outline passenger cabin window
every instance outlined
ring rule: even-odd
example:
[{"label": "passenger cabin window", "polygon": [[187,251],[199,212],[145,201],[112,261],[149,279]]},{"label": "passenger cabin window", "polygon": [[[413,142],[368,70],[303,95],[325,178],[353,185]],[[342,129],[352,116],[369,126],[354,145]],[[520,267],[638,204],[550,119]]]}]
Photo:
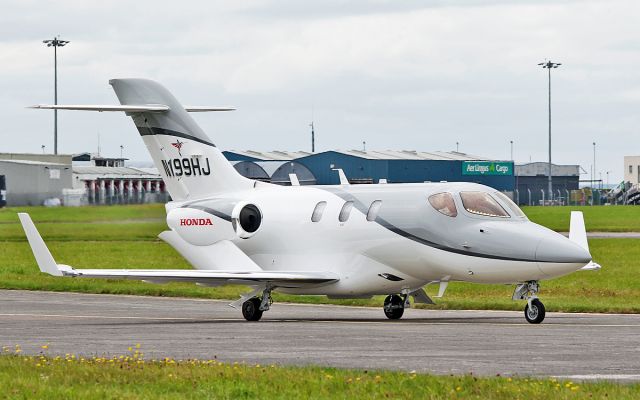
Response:
[{"label": "passenger cabin window", "polygon": [[316,205],[312,214],[311,221],[314,222],[319,222],[321,219],[323,215],[324,209],[326,208],[327,202],[325,201],[321,201]]},{"label": "passenger cabin window", "polygon": [[513,215],[517,217],[526,218],[526,216],[524,213],[508,196],[501,192],[496,191],[494,193],[498,198],[504,202],[511,211]]},{"label": "passenger cabin window", "polygon": [[367,221],[374,221],[377,217],[382,204],[382,200],[374,200],[370,206],[366,217]]},{"label": "passenger cabin window", "polygon": [[450,217],[457,217],[457,209],[453,197],[450,193],[439,193],[432,195],[428,198],[429,203],[439,212]]},{"label": "passenger cabin window", "polygon": [[485,192],[460,192],[460,196],[464,207],[468,212],[473,214],[490,217],[510,218],[509,214],[504,209],[495,199]]},{"label": "passenger cabin window", "polygon": [[343,206],[340,212],[339,217],[339,222],[346,222],[349,218],[353,205],[353,201],[347,201]]}]

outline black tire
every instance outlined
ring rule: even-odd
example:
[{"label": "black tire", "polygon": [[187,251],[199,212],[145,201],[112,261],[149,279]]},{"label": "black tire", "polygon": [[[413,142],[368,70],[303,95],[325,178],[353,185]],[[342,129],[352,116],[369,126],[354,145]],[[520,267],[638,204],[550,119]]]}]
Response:
[{"label": "black tire", "polygon": [[542,302],[538,299],[533,299],[531,302],[531,309],[528,304],[526,305],[524,313],[525,313],[525,317],[528,322],[532,324],[539,324],[545,319],[545,315],[546,311],[544,306]]},{"label": "black tire", "polygon": [[247,321],[259,321],[263,315],[263,311],[259,309],[261,302],[260,298],[254,297],[243,303],[242,308],[242,313],[244,317]]},{"label": "black tire", "polygon": [[390,295],[385,298],[383,310],[387,318],[395,320],[399,319],[403,316],[404,310],[404,301],[400,296],[396,295]]}]

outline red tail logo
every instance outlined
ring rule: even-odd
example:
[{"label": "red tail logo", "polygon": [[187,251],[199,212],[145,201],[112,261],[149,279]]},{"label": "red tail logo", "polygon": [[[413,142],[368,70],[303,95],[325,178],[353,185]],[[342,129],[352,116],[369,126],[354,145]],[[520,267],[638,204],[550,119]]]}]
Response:
[{"label": "red tail logo", "polygon": [[175,143],[171,143],[171,145],[177,149],[179,153],[180,157],[181,155],[181,148],[184,143],[185,142],[180,142],[178,139]]}]

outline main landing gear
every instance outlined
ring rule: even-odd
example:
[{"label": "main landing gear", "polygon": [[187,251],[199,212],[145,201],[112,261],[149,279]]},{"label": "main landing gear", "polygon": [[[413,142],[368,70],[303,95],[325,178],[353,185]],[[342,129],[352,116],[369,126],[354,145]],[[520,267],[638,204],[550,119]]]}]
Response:
[{"label": "main landing gear", "polygon": [[539,324],[544,320],[546,311],[543,303],[538,299],[537,294],[539,290],[539,286],[537,281],[528,281],[517,286],[513,295],[513,300],[528,300],[524,310],[525,318],[530,324]]},{"label": "main landing gear", "polygon": [[402,296],[395,294],[394,295],[390,295],[385,298],[383,308],[385,315],[390,319],[400,319],[403,315],[405,307],[408,303],[408,293]]},{"label": "main landing gear", "polygon": [[257,297],[253,297],[245,301],[242,305],[242,313],[244,317],[247,321],[258,321],[262,318],[263,312],[270,310],[270,306],[273,302],[271,295],[271,288],[265,288],[261,298]]}]

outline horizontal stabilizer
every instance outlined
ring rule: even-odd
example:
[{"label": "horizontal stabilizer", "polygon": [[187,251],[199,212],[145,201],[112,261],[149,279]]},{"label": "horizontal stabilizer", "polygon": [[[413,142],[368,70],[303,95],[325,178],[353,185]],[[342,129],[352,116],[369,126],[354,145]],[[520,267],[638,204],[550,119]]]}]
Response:
[{"label": "horizontal stabilizer", "polygon": [[[85,111],[110,112],[126,112],[130,113],[153,112],[166,112],[170,110],[169,105],[157,104],[123,105],[56,105],[40,104],[27,107],[27,108],[38,109],[70,110]],[[234,111],[236,108],[226,107],[198,106],[184,106],[184,109],[188,112],[204,112],[227,111]]]}]

